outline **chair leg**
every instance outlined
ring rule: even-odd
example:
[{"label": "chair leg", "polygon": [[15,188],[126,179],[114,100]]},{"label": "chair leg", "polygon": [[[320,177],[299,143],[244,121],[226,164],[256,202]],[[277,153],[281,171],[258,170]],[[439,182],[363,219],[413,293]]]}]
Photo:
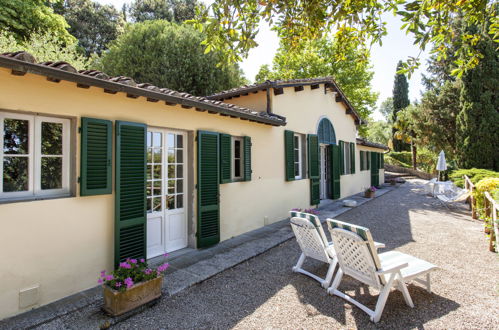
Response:
[{"label": "chair leg", "polygon": [[337,263],[337,259],[335,258],[330,265],[325,279],[322,284],[323,287],[327,289],[329,286],[331,282]]},{"label": "chair leg", "polygon": [[295,272],[296,272],[300,269],[301,269],[303,264],[306,257],[303,252],[302,254],[301,252],[301,254],[298,260],[296,265],[291,269]]},{"label": "chair leg", "polygon": [[399,271],[398,276],[399,278],[397,282],[398,288],[402,293],[404,297],[406,304],[412,308],[414,307],[414,305],[412,299],[405,283],[403,280],[402,276]]},{"label": "chair leg", "polygon": [[431,293],[431,286],[430,277],[430,273],[427,273],[426,276],[426,286],[428,293]]},{"label": "chair leg", "polygon": [[380,320],[381,316],[387,300],[389,294],[397,273],[392,273],[387,283],[381,291],[378,298],[373,316],[371,318],[372,321],[376,323]]},{"label": "chair leg", "polygon": [[343,274],[341,267],[338,270],[338,271],[331,286],[327,291],[328,294],[334,294],[334,292],[338,287],[341,281]]}]

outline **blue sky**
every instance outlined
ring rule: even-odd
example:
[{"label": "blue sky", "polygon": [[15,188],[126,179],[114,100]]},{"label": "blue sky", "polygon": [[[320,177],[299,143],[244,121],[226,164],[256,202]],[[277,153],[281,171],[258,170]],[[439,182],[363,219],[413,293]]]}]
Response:
[{"label": "blue sky", "polygon": [[[371,62],[375,73],[372,83],[373,90],[379,93],[378,105],[388,97],[392,96],[393,80],[397,64],[399,60],[405,60],[410,56],[417,56],[419,53],[419,48],[413,45],[414,38],[400,30],[401,22],[398,17],[394,17],[390,14],[385,14],[385,20],[387,23],[388,35],[384,37],[382,46],[374,45],[371,50]],[[266,64],[271,64],[274,55],[278,47],[279,41],[275,32],[271,31],[268,26],[262,26],[256,40],[259,46],[251,51],[248,57],[240,64],[245,74],[246,78],[252,81],[258,72],[261,65]],[[423,53],[420,55],[422,67],[414,73],[409,81],[409,96],[412,101],[420,98],[421,91],[424,89],[421,82],[421,74],[425,72],[427,53]],[[131,0],[97,0],[99,3],[112,4],[119,8],[125,3],[129,3]],[[375,112],[373,116],[376,119],[382,119],[381,113]],[[208,3],[213,1],[207,0],[203,1]]]}]

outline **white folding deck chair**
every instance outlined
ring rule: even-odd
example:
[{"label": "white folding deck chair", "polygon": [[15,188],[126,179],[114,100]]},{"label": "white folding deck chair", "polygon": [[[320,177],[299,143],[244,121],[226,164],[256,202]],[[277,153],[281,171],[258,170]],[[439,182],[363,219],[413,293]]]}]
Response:
[{"label": "white folding deck chair", "polygon": [[[403,294],[406,304],[412,308],[414,305],[405,283],[413,280],[425,285],[428,292],[431,292],[430,281],[430,272],[437,268],[435,265],[409,255],[396,251],[392,251],[378,254],[374,247],[374,243],[370,232],[367,228],[331,219],[327,219],[328,228],[332,236],[340,267],[331,287],[327,290],[329,294],[334,294],[357,306],[369,315],[371,321],[376,322],[380,320],[386,301],[392,287],[396,287]],[[374,311],[337,289],[344,274],[348,275],[359,281],[375,288],[380,292]],[[419,278],[426,275],[426,280]]]},{"label": "white folding deck chair", "polygon": [[[336,256],[332,244],[328,242],[319,218],[313,214],[291,211],[291,218],[290,220],[291,226],[302,252],[297,263],[293,268],[293,272],[298,272],[308,276],[318,281],[325,288],[329,287],[337,262]],[[304,261],[308,257],[330,264],[325,278],[321,278],[307,271],[302,268]]]},{"label": "white folding deck chair", "polygon": [[[293,268],[293,272],[298,272],[308,276],[318,281],[325,288],[329,287],[337,263],[336,254],[332,242],[328,242],[326,235],[322,227],[320,219],[315,215],[308,213],[295,211],[291,211],[291,225],[296,238],[302,252],[296,264]],[[328,271],[324,279],[303,269],[302,267],[304,262],[307,257],[315,259],[329,264]],[[383,248],[385,245],[381,243],[375,242],[375,248]]]}]

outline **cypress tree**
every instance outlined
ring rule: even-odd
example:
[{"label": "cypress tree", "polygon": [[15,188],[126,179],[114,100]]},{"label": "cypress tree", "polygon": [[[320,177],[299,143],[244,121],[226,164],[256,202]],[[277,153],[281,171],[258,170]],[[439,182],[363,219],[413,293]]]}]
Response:
[{"label": "cypress tree", "polygon": [[457,118],[456,146],[458,165],[463,168],[481,168],[499,171],[499,99],[498,95],[499,89],[499,62],[498,53],[495,49],[494,41],[488,36],[486,32],[482,32],[483,39],[476,46],[483,56],[477,66],[463,74],[460,101],[460,111]]},{"label": "cypress tree", "polygon": [[[393,97],[393,109],[392,122],[395,123],[397,119],[397,113],[401,110],[407,107],[410,103],[408,95],[408,82],[406,76],[403,74],[396,73],[394,78]],[[404,151],[409,150],[409,145],[401,140],[396,139],[394,136],[397,130],[394,126],[392,129],[392,139],[393,143],[394,151]],[[397,73],[402,67],[402,63],[400,60],[397,65]]]}]

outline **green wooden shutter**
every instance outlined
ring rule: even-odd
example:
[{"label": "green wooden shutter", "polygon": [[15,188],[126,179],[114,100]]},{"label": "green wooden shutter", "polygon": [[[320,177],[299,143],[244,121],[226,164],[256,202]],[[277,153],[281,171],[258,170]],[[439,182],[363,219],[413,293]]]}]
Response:
[{"label": "green wooden shutter", "polygon": [[363,171],[364,169],[364,151],[360,151],[360,170]]},{"label": "green wooden shutter", "polygon": [[285,130],[284,133],[285,160],[285,177],[286,181],[290,181],[295,180],[294,163],[294,133],[293,131]]},{"label": "green wooden shutter", "polygon": [[366,170],[370,170],[371,166],[371,152],[367,151],[365,152],[366,154],[367,166]]},{"label": "green wooden shutter", "polygon": [[80,174],[80,195],[85,196],[107,194],[112,193],[112,121],[90,118],[81,117],[81,151]]},{"label": "green wooden shutter", "polygon": [[310,181],[310,187],[311,205],[318,205],[320,202],[320,175],[319,152],[319,147],[318,136],[314,134],[310,134],[307,136],[308,162],[308,170]]},{"label": "green wooden shutter", "polygon": [[354,143],[350,143],[350,151],[351,169],[351,174],[355,174],[355,145]]},{"label": "green wooden shutter", "polygon": [[383,169],[384,167],[384,154],[382,153],[379,154],[380,158],[380,169]]},{"label": "green wooden shutter", "polygon": [[219,134],[220,142],[219,146],[220,150],[220,183],[227,183],[231,182],[231,176],[232,154],[232,139],[231,135],[227,134]]},{"label": "green wooden shutter", "polygon": [[146,141],[147,127],[145,124],[116,121],[116,178],[115,187],[116,191],[115,202],[115,266],[118,266],[119,262],[128,258],[146,258]]},{"label": "green wooden shutter", "polygon": [[251,148],[252,146],[251,137],[246,136],[244,137],[243,138],[244,144],[243,148],[244,166],[244,181],[251,181],[252,172],[252,168],[251,163],[252,165],[251,156]]},{"label": "green wooden shutter", "polygon": [[198,131],[197,142],[198,173],[197,184],[198,221],[197,222],[197,244],[198,248],[208,247],[219,242],[220,238],[220,217],[219,184],[219,134],[214,132]]},{"label": "green wooden shutter", "polygon": [[341,168],[340,164],[342,159],[341,154],[341,150],[340,146],[335,145],[331,145],[329,149],[330,151],[330,156],[331,162],[330,160],[331,168],[330,172],[331,176],[330,184],[331,182],[332,199],[336,199],[340,198],[341,193],[340,188],[341,188],[340,183],[340,178]]},{"label": "green wooden shutter", "polygon": [[340,155],[340,174],[343,175],[345,174],[344,161],[344,141],[339,141]]}]

